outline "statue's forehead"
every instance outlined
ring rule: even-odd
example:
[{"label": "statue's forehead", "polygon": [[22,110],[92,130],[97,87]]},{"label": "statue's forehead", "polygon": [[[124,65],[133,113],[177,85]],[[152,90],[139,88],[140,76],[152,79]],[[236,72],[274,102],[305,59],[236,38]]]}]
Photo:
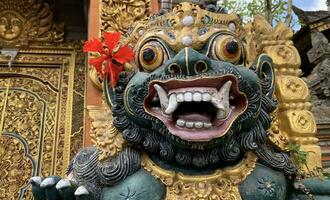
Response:
[{"label": "statue's forehead", "polygon": [[199,49],[215,34],[221,32],[227,33],[239,37],[242,35],[243,30],[238,15],[235,14],[215,13],[202,9],[197,5],[189,3],[182,3],[175,7],[172,12],[159,16],[152,17],[147,21],[141,23],[136,26],[131,37],[137,38],[137,46],[139,46],[150,38],[155,37],[160,38],[166,42],[175,52],[187,46],[197,49]]}]

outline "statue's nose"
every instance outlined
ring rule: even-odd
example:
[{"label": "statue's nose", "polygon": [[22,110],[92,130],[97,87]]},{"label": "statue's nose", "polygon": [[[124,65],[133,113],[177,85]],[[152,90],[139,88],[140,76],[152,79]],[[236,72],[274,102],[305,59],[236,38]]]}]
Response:
[{"label": "statue's nose", "polygon": [[210,63],[210,59],[206,56],[198,52],[191,48],[187,48],[189,47],[183,49],[168,63],[166,71],[166,74],[172,74],[181,75],[192,76],[207,72],[209,69]]}]

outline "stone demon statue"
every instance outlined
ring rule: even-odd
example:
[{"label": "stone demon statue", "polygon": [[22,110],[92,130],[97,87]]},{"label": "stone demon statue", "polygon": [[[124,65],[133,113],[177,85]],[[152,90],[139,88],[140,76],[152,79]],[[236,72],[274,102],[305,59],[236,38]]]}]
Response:
[{"label": "stone demon statue", "polygon": [[[292,99],[304,99],[303,91],[305,86],[298,77],[299,73],[300,58],[290,40],[293,32],[281,23],[274,29],[258,15],[254,22],[242,27],[239,17],[214,6],[201,7],[187,2],[176,6],[171,13],[159,14],[136,24],[117,45],[120,36],[115,33],[105,33],[103,37],[104,44],[95,40],[96,45],[87,44],[86,49],[99,52],[99,57],[93,58],[91,62],[103,77],[105,98],[109,111],[107,128],[96,135],[96,147],[85,148],[74,157],[68,169],[68,177],[62,180],[59,176],[45,177],[35,177],[31,179],[32,189],[35,199],[66,200],[72,199],[105,200],[250,200],[330,199],[330,180],[314,178],[320,175],[320,154],[313,131],[305,133],[299,129],[300,125],[291,126],[292,118],[303,127],[309,123],[313,125],[313,117],[309,118],[308,103],[289,104]],[[305,160],[298,154],[308,150]],[[290,150],[291,143],[301,148]],[[286,113],[294,112],[293,116],[286,118]],[[296,89],[296,94],[284,93]],[[130,49],[134,49],[134,57]]]}]

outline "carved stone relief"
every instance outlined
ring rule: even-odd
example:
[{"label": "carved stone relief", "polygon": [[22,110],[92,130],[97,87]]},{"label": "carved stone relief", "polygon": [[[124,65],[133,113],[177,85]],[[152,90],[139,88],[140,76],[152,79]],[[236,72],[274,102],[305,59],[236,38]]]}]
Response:
[{"label": "carved stone relief", "polygon": [[[318,138],[320,139],[319,143],[323,151],[323,156],[326,158],[328,157],[328,152],[327,150],[330,144],[330,140],[329,136],[330,130],[330,66],[330,45],[327,38],[323,34],[319,32],[313,32],[311,36],[313,48],[308,51],[308,57],[311,63],[316,65],[311,73],[305,80],[307,84],[311,91],[311,100],[313,104],[312,111],[315,115],[316,123],[318,127]],[[326,167],[330,166],[328,159],[325,159],[323,165]]]},{"label": "carved stone relief", "polygon": [[1,116],[0,123],[0,156],[0,166],[3,171],[0,176],[0,199],[32,199],[31,192],[28,181],[30,177],[35,175],[46,176],[54,174],[64,176],[71,158],[82,146],[83,140],[84,93],[85,83],[85,74],[84,55],[81,50],[82,42],[74,42],[50,48],[38,46],[20,51],[11,68],[7,68],[7,57],[0,56],[0,112]]},{"label": "carved stone relief", "polygon": [[53,14],[49,7],[49,5],[41,1],[35,0],[2,0],[0,3],[0,46],[3,47],[11,46],[9,47],[18,46],[25,46],[31,43],[36,42],[59,42],[63,41],[63,24],[55,24],[53,21]]}]

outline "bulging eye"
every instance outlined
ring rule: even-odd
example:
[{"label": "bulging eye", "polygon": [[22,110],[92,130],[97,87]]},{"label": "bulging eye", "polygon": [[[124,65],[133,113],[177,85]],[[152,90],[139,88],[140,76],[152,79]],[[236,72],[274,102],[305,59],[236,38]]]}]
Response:
[{"label": "bulging eye", "polygon": [[167,57],[164,51],[164,49],[162,45],[158,42],[154,41],[144,44],[143,46],[140,50],[139,55],[139,62],[141,67],[146,71],[150,72],[154,70],[163,64],[167,59]]},{"label": "bulging eye", "polygon": [[213,47],[214,51],[215,57],[220,60],[236,64],[241,58],[241,51],[242,47],[240,43],[232,36],[219,36],[216,40]]}]

